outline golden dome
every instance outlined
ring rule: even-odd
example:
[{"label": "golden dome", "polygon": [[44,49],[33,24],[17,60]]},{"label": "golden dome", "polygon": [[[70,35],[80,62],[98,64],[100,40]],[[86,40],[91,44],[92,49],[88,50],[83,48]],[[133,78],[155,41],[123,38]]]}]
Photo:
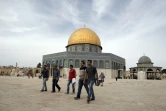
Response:
[{"label": "golden dome", "polygon": [[84,43],[96,45],[98,46],[101,46],[101,44],[100,40],[98,36],[95,32],[88,28],[81,28],[79,29],[74,32],[73,32],[68,41],[68,45],[79,44],[84,44],[82,43],[86,44]]}]

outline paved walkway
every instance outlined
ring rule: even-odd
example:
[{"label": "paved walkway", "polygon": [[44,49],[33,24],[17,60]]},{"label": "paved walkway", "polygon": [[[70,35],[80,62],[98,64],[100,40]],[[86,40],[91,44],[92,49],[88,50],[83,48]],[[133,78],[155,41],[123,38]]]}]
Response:
[{"label": "paved walkway", "polygon": [[49,80],[47,85],[48,87],[48,92],[40,93],[42,80],[38,79],[39,78],[29,79],[26,77],[6,77],[0,76],[0,111],[166,111],[166,80],[159,81],[161,80],[150,81],[150,80],[145,81],[131,80],[120,80],[116,82],[115,80],[106,80],[103,87],[99,86],[100,87],[94,86],[96,98],[97,99],[89,104],[86,103],[86,97],[87,97],[84,87],[83,89],[81,97],[83,97],[79,100],[74,100],[75,95],[69,94],[70,95],[65,95],[67,80],[65,79],[60,79],[59,84],[62,88],[61,92],[56,93],[52,94],[51,91],[51,79]]}]

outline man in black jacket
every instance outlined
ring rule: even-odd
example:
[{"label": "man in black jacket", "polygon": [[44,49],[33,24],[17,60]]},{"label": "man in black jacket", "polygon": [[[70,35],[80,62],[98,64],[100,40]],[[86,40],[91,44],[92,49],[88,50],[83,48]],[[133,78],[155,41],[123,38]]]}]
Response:
[{"label": "man in black jacket", "polygon": [[56,92],[55,89],[55,85],[58,89],[58,93],[61,89],[60,86],[58,84],[59,79],[60,75],[60,71],[58,69],[56,65],[54,68],[53,74],[52,87],[52,93]]},{"label": "man in black jacket", "polygon": [[46,66],[45,64],[43,71],[42,72],[43,80],[43,84],[41,92],[46,91],[47,91],[47,87],[46,82],[48,80],[49,76],[49,72],[46,67]]}]

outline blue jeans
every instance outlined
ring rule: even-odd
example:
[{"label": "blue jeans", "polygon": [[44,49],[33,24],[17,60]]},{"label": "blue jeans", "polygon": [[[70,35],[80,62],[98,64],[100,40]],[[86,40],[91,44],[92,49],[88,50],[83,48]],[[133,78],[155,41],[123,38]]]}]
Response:
[{"label": "blue jeans", "polygon": [[45,90],[43,89],[47,90],[47,87],[46,82],[47,78],[43,78],[43,83],[42,90]]},{"label": "blue jeans", "polygon": [[92,96],[92,99],[95,99],[94,90],[93,91],[93,86],[95,82],[95,80],[89,80],[89,88],[88,99],[90,100]]},{"label": "blue jeans", "polygon": [[69,93],[70,86],[71,82],[72,84],[73,93],[75,93],[75,82],[73,85],[72,80],[68,80],[67,89],[67,93]]},{"label": "blue jeans", "polygon": [[87,92],[88,95],[89,91],[87,80],[86,79],[86,84],[83,83],[84,80],[79,79],[79,83],[78,87],[77,98],[80,98],[82,88],[83,84]]}]

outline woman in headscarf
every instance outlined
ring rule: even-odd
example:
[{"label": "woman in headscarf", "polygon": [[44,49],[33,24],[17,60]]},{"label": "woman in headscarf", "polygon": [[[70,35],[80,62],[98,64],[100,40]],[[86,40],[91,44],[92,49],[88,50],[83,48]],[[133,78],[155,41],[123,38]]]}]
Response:
[{"label": "woman in headscarf", "polygon": [[103,84],[105,76],[103,72],[102,71],[99,77],[101,85],[102,87],[103,85]]}]

